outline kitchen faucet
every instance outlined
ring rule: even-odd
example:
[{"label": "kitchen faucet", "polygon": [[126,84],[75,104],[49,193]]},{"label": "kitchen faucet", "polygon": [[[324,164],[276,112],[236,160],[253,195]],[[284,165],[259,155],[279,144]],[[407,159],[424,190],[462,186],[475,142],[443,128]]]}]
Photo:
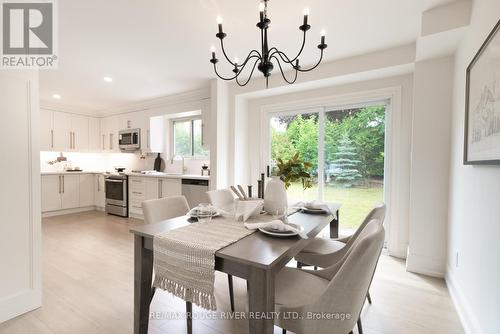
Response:
[{"label": "kitchen faucet", "polygon": [[182,174],[184,174],[185,170],[185,160],[184,156],[180,155],[173,155],[170,161],[172,165],[176,157],[180,157],[182,160]]}]

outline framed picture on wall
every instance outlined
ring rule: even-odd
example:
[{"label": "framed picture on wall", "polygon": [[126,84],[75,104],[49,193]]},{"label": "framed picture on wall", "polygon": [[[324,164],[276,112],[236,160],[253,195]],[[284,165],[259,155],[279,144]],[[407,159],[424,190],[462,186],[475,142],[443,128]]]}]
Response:
[{"label": "framed picture on wall", "polygon": [[466,77],[466,103],[465,133],[464,164],[468,165],[477,164],[500,164],[500,32],[500,20],[489,35],[467,68]]}]

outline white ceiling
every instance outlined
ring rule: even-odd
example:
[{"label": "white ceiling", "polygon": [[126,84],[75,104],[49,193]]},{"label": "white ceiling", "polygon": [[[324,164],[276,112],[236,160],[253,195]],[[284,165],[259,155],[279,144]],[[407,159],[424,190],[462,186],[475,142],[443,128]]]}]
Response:
[{"label": "white ceiling", "polygon": [[[40,78],[41,100],[51,100],[54,93],[62,95],[61,103],[90,111],[106,109],[142,100],[204,87],[214,75],[209,59],[209,46],[217,43],[215,17],[220,14],[224,19],[224,29],[228,36],[225,41],[229,53],[242,59],[250,49],[258,48],[260,35],[255,25],[258,19],[257,0],[78,0],[59,1],[59,69],[42,71]],[[327,30],[327,42],[329,46],[325,54],[326,61],[414,42],[418,36],[422,11],[450,0],[443,0],[271,0],[269,4],[269,16],[272,21],[269,35],[271,46],[275,45],[287,53],[294,54],[300,45],[301,37],[298,27],[302,22],[303,7],[309,7],[311,11],[309,22],[312,26],[309,36],[305,54],[301,58],[301,64],[314,63],[318,54],[319,31],[323,28]],[[113,83],[106,83],[102,79],[106,74],[113,78]]]}]

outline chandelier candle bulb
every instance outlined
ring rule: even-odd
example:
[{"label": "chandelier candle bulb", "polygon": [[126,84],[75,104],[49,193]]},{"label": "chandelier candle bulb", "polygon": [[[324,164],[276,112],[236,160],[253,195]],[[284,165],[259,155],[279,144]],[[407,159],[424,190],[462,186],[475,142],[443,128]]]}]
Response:
[{"label": "chandelier candle bulb", "polygon": [[326,32],[325,30],[321,30],[320,36],[321,34],[321,44],[325,44],[325,40]]},{"label": "chandelier candle bulb", "polygon": [[218,16],[217,18],[218,30],[221,35],[223,32],[222,28],[222,24],[223,20],[222,17]]},{"label": "chandelier candle bulb", "polygon": [[303,25],[305,26],[308,25],[308,17],[310,12],[309,8],[305,8],[304,11]]}]

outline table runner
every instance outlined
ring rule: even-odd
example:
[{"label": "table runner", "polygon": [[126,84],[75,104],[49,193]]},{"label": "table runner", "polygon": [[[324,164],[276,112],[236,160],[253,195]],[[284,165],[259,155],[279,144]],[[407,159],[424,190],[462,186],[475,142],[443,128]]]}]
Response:
[{"label": "table runner", "polygon": [[214,294],[215,266],[215,252],[255,232],[245,228],[241,222],[236,222],[233,218],[219,217],[208,223],[196,223],[155,236],[153,242],[155,280],[154,278],[153,286],[167,291],[178,297],[209,310],[217,310],[216,302]]}]

